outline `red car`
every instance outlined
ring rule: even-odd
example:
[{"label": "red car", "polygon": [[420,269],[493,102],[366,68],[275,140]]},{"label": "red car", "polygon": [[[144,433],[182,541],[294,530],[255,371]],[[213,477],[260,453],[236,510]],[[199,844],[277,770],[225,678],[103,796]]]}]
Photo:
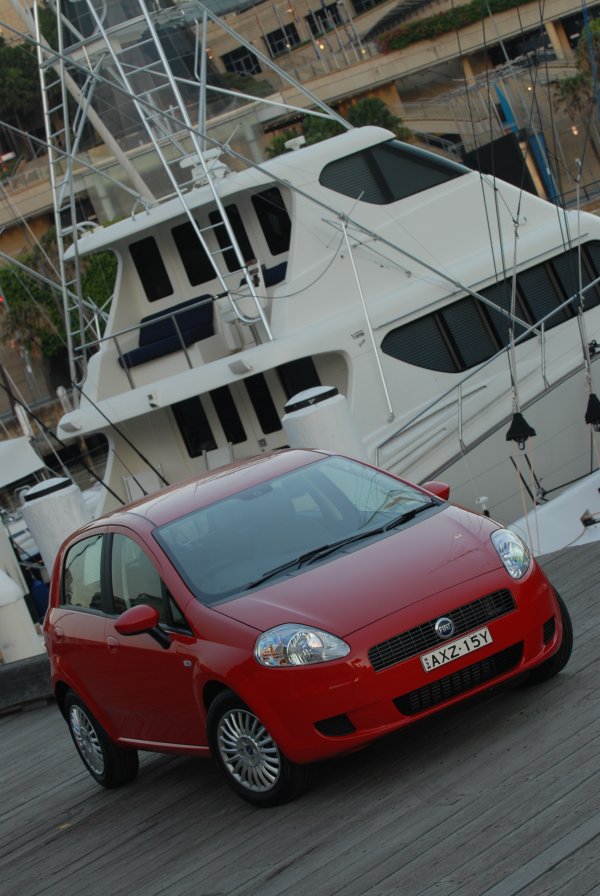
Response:
[{"label": "red car", "polygon": [[105,788],[124,784],[136,777],[139,750],[213,755],[233,789],[251,803],[264,806],[285,802],[305,788],[309,763],[355,750],[388,733],[494,685],[527,672],[533,680],[545,680],[562,670],[572,650],[572,627],[566,607],[518,537],[489,519],[447,504],[448,487],[438,482],[419,488],[371,466],[329,452],[291,450],[269,454],[208,473],[198,479],[165,490],[85,526],[66,540],[56,560],[44,628],[57,701],[88,771]]}]

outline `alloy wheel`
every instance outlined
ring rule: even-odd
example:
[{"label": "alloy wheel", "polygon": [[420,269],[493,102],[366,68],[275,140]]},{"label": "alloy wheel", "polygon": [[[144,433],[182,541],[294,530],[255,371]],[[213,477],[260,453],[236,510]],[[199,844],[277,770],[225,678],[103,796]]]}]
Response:
[{"label": "alloy wheel", "polygon": [[70,710],[69,720],[74,739],[78,749],[86,764],[92,772],[100,777],[104,772],[105,764],[103,751],[95,728],[86,713],[78,705],[73,705]]},{"label": "alloy wheel", "polygon": [[225,713],[220,720],[217,734],[219,751],[226,769],[236,781],[244,787],[254,792],[266,793],[276,785],[281,772],[281,756],[278,748],[265,727],[256,716],[247,710],[236,708]]}]

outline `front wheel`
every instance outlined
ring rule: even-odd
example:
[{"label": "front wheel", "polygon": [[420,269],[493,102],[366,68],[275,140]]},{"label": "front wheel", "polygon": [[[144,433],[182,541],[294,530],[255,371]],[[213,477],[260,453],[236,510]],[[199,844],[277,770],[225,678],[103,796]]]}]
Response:
[{"label": "front wheel", "polygon": [[559,594],[555,592],[559,604],[562,627],[562,639],[561,644],[556,652],[547,660],[535,668],[531,670],[526,683],[536,684],[544,682],[550,679],[556,675],[565,667],[571,656],[573,645],[573,628],[571,618],[567,608],[563,600]]},{"label": "front wheel", "polygon": [[136,777],[138,770],[138,754],[136,750],[126,750],[114,743],[77,695],[72,691],[67,694],[65,701],[65,714],[71,735],[81,758],[89,773],[98,783],[107,788],[114,788],[128,783]]},{"label": "front wheel", "polygon": [[234,791],[248,802],[260,807],[269,807],[284,803],[298,796],[308,786],[308,768],[291,763],[283,754],[260,719],[231,691],[224,691],[214,700],[209,709],[207,720],[208,741],[213,755]]}]

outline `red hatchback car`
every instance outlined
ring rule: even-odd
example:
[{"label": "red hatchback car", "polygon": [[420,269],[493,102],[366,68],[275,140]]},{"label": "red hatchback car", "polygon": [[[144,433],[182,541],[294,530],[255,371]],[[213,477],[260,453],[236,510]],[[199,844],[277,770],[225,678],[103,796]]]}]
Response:
[{"label": "red hatchback car", "polygon": [[566,607],[518,537],[489,519],[447,504],[448,488],[436,482],[422,489],[365,464],[326,451],[280,451],[226,467],[158,493],[85,526],[67,540],[56,559],[44,628],[57,700],[87,771],[106,788],[124,784],[136,777],[139,750],[213,755],[233,789],[251,803],[264,806],[284,802],[305,788],[309,763],[350,751],[466,697],[524,673],[539,681],[557,674],[568,661],[572,647],[572,627]]}]

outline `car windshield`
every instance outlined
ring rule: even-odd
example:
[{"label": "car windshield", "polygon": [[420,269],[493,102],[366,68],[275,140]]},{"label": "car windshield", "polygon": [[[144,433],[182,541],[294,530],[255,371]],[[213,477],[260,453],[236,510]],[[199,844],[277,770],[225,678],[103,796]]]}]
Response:
[{"label": "car windshield", "polygon": [[248,590],[276,577],[301,569],[344,548],[355,549],[361,542],[409,521],[421,510],[438,505],[438,501],[389,475],[347,458],[334,456],[325,458],[196,510],[155,530],[154,535],[194,594],[205,604],[211,604]]}]

